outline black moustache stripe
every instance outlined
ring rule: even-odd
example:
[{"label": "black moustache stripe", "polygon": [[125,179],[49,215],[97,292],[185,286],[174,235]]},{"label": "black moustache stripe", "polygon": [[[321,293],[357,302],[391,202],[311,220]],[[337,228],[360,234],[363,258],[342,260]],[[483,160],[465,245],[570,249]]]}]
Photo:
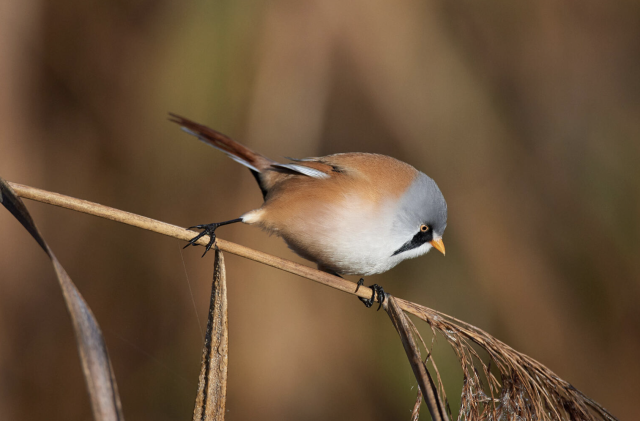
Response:
[{"label": "black moustache stripe", "polygon": [[426,232],[419,231],[411,240],[407,242],[401,247],[391,255],[394,256],[406,251],[408,251],[419,247],[424,244],[433,240],[432,230],[431,229]]}]

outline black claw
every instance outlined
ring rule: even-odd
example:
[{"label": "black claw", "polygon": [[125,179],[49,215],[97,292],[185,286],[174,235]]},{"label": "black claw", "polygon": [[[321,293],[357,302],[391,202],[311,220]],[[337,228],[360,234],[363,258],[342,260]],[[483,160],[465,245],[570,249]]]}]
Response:
[{"label": "black claw", "polygon": [[[367,299],[366,298],[358,297],[360,301],[364,303],[367,308],[369,308],[373,305],[376,295],[379,303],[379,306],[377,310],[379,311],[382,305],[386,298],[386,294],[381,286],[377,285],[378,284],[374,284],[368,287],[372,289],[372,294],[371,298]],[[356,292],[358,291],[359,287],[363,285],[365,279],[361,278],[357,284]]]},{"label": "black claw", "polygon": [[211,233],[210,236],[210,240],[205,249],[205,251],[202,256],[202,257],[211,249],[215,242],[216,237],[215,234],[216,233]]},{"label": "black claw", "polygon": [[208,234],[206,230],[205,230],[190,240],[188,243],[184,248],[186,248],[189,246],[195,246],[197,241],[205,235],[207,235]]},{"label": "black claw", "polygon": [[242,222],[242,218],[239,218],[232,220],[218,223],[204,224],[189,227],[189,229],[202,229],[203,231],[189,241],[187,245],[183,248],[186,248],[191,245],[195,246],[198,240],[206,235],[210,236],[210,240],[206,246],[202,257],[214,246],[216,238],[215,231],[217,228],[221,226],[239,222]]},{"label": "black claw", "polygon": [[386,294],[381,286],[376,286],[375,290],[376,290],[379,303],[379,307],[378,307],[377,311],[379,311],[384,302],[386,298]]}]

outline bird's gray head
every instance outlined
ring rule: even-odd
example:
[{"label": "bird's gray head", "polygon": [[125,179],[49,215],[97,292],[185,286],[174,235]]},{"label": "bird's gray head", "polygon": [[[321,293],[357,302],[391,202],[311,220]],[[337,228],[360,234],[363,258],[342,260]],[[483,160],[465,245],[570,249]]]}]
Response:
[{"label": "bird's gray head", "polygon": [[395,250],[393,254],[407,258],[414,257],[425,253],[433,246],[444,254],[444,246],[441,239],[447,226],[447,204],[440,190],[434,180],[421,172],[401,198],[394,223],[393,232],[402,245]]}]

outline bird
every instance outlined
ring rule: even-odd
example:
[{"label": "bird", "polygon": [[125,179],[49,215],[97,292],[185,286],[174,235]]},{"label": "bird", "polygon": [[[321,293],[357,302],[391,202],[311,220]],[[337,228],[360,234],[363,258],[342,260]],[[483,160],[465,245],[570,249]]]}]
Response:
[{"label": "bird", "polygon": [[[203,257],[215,243],[215,230],[222,226],[240,222],[257,227],[281,237],[292,251],[317,265],[319,270],[335,275],[355,275],[368,276],[385,272],[405,260],[423,255],[433,248],[445,255],[445,249],[442,237],[447,225],[447,204],[441,191],[434,180],[409,164],[385,155],[370,153],[339,153],[325,156],[299,159],[287,158],[288,163],[280,163],[263,156],[217,131],[170,112],[169,120],[181,126],[182,130],[224,153],[250,170],[262,193],[264,201],[260,207],[231,220],[193,226],[188,229],[203,229],[184,248],[194,244],[205,235],[210,236]],[[377,297],[381,307],[386,295],[382,287],[374,283],[371,299],[360,298],[369,308]],[[365,282],[362,277],[357,284],[356,291]]]}]

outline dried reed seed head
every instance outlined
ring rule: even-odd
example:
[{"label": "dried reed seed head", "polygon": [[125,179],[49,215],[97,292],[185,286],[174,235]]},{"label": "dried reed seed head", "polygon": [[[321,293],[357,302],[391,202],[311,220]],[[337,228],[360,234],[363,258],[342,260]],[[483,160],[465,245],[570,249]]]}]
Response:
[{"label": "dried reed seed head", "polygon": [[[463,382],[458,420],[533,420],[548,421],[563,420],[580,421],[617,420],[607,410],[583,394],[543,365],[528,356],[517,351],[480,329],[469,324],[415,303],[400,300],[412,310],[412,313],[428,324],[434,336],[440,333],[447,341],[456,355],[463,371]],[[413,335],[417,337],[427,352],[425,363],[430,362],[437,374],[438,388],[445,403],[446,397],[434,357],[415,325],[411,322]],[[474,348],[474,344],[487,352],[490,360],[486,363]],[[495,377],[491,371],[492,366],[500,372],[500,381]]]}]

